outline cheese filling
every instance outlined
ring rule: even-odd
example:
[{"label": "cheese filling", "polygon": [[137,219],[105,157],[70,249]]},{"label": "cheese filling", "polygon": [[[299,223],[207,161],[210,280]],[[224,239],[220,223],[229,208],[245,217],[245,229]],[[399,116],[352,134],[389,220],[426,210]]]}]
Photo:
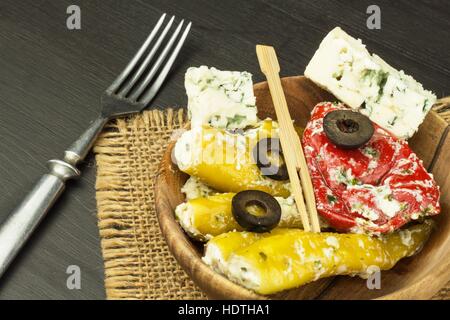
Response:
[{"label": "cheese filling", "polygon": [[197,198],[204,197],[212,195],[216,192],[205,184],[201,182],[197,177],[191,176],[186,182],[181,189],[181,192],[185,194],[186,198],[186,200],[189,200]]}]

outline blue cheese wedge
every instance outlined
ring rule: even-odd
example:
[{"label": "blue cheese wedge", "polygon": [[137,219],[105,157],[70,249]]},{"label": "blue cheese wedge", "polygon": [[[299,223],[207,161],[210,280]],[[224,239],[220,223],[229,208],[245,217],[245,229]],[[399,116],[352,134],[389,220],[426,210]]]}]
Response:
[{"label": "blue cheese wedge", "polygon": [[326,89],[347,105],[367,116],[373,121],[399,138],[408,139],[415,133],[436,100],[436,96],[431,92],[424,89],[422,85],[402,71],[398,71],[392,67],[375,54],[371,55],[361,41],[353,38],[338,27],[330,32],[323,40],[304,72],[305,76]]},{"label": "blue cheese wedge", "polygon": [[256,99],[254,95],[253,88],[252,76],[249,72],[226,71],[221,71],[213,67],[202,66],[200,67],[192,67],[187,70],[185,77],[185,86],[188,99],[188,111],[190,118],[192,127],[196,127],[204,125],[210,125],[218,128],[237,129],[255,125],[258,121],[257,116]]}]

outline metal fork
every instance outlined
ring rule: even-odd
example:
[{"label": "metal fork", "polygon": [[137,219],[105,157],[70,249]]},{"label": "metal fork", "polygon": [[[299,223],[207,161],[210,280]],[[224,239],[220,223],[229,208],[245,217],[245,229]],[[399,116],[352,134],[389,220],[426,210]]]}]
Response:
[{"label": "metal fork", "polygon": [[164,41],[174,21],[173,15],[154,42],[156,37],[164,22],[166,14],[163,14],[139,50],[120,74],[101,96],[102,109],[98,117],[80,137],[65,151],[63,160],[52,160],[48,161],[49,173],[42,177],[22,202],[8,217],[0,227],[0,277],[32,233],[41,220],[63,191],[67,180],[78,177],[81,173],[75,166],[85,158],[105,124],[112,118],[128,115],[143,110],[155,96],[164,81],[180,50],[191,28],[190,21],[183,30],[184,20],[180,22],[155,60],[154,58],[159,48]]}]

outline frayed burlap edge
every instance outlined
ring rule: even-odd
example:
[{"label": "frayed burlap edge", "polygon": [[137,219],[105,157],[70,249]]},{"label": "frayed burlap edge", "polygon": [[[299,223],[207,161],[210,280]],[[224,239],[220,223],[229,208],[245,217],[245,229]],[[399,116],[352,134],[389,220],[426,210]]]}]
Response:
[{"label": "frayed burlap edge", "polygon": [[450,97],[447,97],[439,99],[433,107],[434,110],[445,120],[449,123],[450,123]]},{"label": "frayed burlap edge", "polygon": [[97,169],[96,194],[98,213],[98,219],[105,272],[105,286],[107,299],[198,299],[205,298],[204,294],[197,288],[178,265],[170,253],[160,231],[154,207],[154,195],[153,191],[154,179],[161,158],[171,134],[185,124],[185,116],[182,109],[176,110],[170,109],[166,111],[151,110],[127,119],[118,119],[108,124],[95,146]]}]

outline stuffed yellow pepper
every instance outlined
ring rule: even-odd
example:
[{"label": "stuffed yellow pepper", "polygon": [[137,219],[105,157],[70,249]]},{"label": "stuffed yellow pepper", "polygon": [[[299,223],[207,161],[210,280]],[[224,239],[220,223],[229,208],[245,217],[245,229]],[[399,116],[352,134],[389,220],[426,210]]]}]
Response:
[{"label": "stuffed yellow pepper", "polygon": [[252,154],[255,145],[262,139],[277,136],[278,123],[268,119],[259,123],[258,127],[238,132],[232,132],[222,129],[204,126],[194,128],[184,133],[178,140],[174,149],[174,157],[180,170],[192,176],[196,177],[202,182],[220,192],[237,192],[245,190],[258,190],[266,192],[274,196],[288,197],[290,193],[290,186],[287,179],[283,180],[277,180],[266,177],[258,167]]},{"label": "stuffed yellow pepper", "polygon": [[[244,230],[236,221],[232,213],[232,199],[236,193],[223,193],[194,198],[189,200],[185,203],[180,204],[175,211],[176,216],[180,224],[187,233],[192,237],[198,240],[207,240],[224,233],[235,230]],[[299,215],[293,198],[289,198],[275,197],[281,208],[281,219],[279,223],[279,227],[289,227],[293,228],[297,227],[302,228],[301,219]]]},{"label": "stuffed yellow pepper", "polygon": [[379,238],[361,234],[313,233],[309,233],[296,229],[272,231],[271,233],[254,235],[248,232],[233,232],[217,236],[208,242],[203,260],[218,271],[224,274],[231,280],[261,294],[270,294],[297,287],[320,278],[336,275],[366,275],[371,272],[390,269],[401,259],[412,255],[420,249],[430,234],[432,226],[427,220],[424,224],[417,225],[385,235]]}]

